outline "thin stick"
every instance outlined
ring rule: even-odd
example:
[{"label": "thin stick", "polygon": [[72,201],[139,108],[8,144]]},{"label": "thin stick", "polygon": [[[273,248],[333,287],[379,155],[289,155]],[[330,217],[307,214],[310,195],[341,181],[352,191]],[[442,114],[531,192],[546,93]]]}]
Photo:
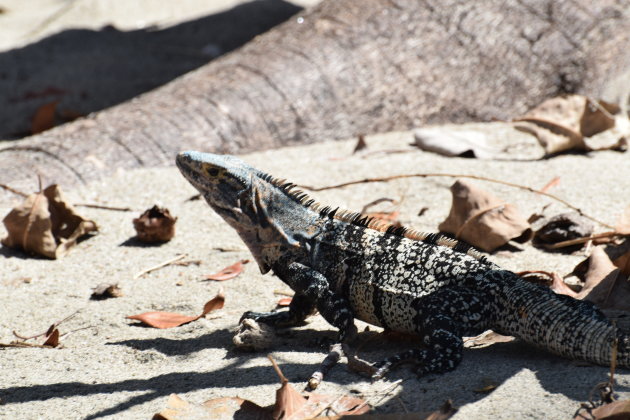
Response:
[{"label": "thin stick", "polygon": [[556,249],[569,246],[585,243],[592,240],[605,238],[609,238],[621,235],[615,231],[608,231],[610,232],[605,232],[584,237],[567,240],[559,242],[552,244],[546,244],[545,247],[551,249]]},{"label": "thin stick", "polygon": [[114,211],[129,212],[134,210],[128,207],[123,207],[109,206],[96,204],[84,203],[75,203],[74,206],[79,207],[83,207],[99,209],[110,210]]},{"label": "thin stick", "polygon": [[21,342],[15,342],[11,343],[0,343],[0,347],[5,348],[10,348],[14,347],[21,348],[45,348],[49,349],[54,347],[52,347],[47,345],[43,345],[31,343]]},{"label": "thin stick", "polygon": [[344,354],[341,343],[336,343],[331,346],[328,354],[322,362],[317,370],[312,374],[307,383],[306,389],[309,391],[315,390],[319,386],[323,379],[328,373],[338,362],[342,354]]},{"label": "thin stick", "polygon": [[9,186],[4,184],[0,184],[0,188],[2,188],[17,195],[19,195],[23,197],[27,197],[29,195],[25,193],[13,188]]},{"label": "thin stick", "polygon": [[500,184],[528,191],[537,194],[542,195],[559,202],[577,212],[581,215],[601,225],[610,229],[616,229],[612,226],[584,213],[582,210],[563,199],[552,194],[545,192],[526,186],[506,181],[499,180],[483,176],[462,174],[430,173],[419,173],[417,174],[403,174],[386,177],[370,178],[346,182],[334,185],[321,187],[317,187],[302,185],[298,187],[314,191],[322,191],[332,189],[342,188],[347,186],[365,183],[380,182],[388,182],[397,179],[401,179],[418,177],[422,178],[433,177],[467,178],[472,179]]},{"label": "thin stick", "polygon": [[181,255],[166,261],[159,264],[143,270],[137,273],[133,276],[133,279],[137,279],[142,276],[151,272],[159,269],[174,263],[186,257],[188,255],[186,254],[181,254]]},{"label": "thin stick", "polygon": [[80,308],[73,313],[63,319],[52,324],[45,332],[28,337],[23,336],[15,331],[12,331],[13,335],[16,337],[25,341],[31,339],[37,338],[45,335],[50,331],[56,328],[62,323],[72,318],[78,314],[81,310]]}]

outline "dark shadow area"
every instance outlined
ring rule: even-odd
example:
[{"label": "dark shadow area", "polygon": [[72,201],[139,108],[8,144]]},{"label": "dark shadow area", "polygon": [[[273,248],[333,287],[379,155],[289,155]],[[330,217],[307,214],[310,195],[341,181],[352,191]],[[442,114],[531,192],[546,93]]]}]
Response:
[{"label": "dark shadow area", "polygon": [[258,0],[243,4],[226,11],[163,29],[149,28],[125,32],[110,26],[97,31],[77,29],[64,31],[24,47],[0,53],[0,139],[20,138],[30,134],[32,118],[39,106],[59,100],[56,110],[58,124],[76,117],[107,108],[162,85],[179,76],[203,65],[215,58],[239,47],[257,35],[266,31],[297,13],[301,8],[281,0]]},{"label": "dark shadow area", "polygon": [[[499,343],[483,348],[466,350],[463,362],[455,371],[440,375],[433,375],[417,378],[408,367],[400,367],[388,375],[388,381],[403,380],[399,397],[410,410],[425,410],[436,409],[449,397],[458,406],[484,399],[487,394],[474,391],[482,386],[482,380],[489,378],[498,386],[523,369],[529,369],[535,373],[543,388],[552,393],[559,393],[578,400],[587,400],[590,389],[598,382],[605,379],[607,367],[577,367],[572,363],[516,341],[509,343]],[[254,386],[280,383],[271,366],[244,367],[253,358],[260,357],[261,353],[234,352],[227,366],[213,371],[168,373],[145,379],[126,379],[113,383],[90,384],[79,382],[69,382],[45,385],[19,386],[0,389],[3,404],[42,401],[51,398],[65,398],[123,392],[143,392],[143,394],[126,399],[107,409],[92,414],[86,419],[94,419],[102,416],[118,414],[136,405],[159,398],[165,398],[172,393],[184,394],[188,392],[217,387],[240,388],[245,385]],[[171,356],[178,356],[205,347],[230,348],[231,332],[223,329],[185,343],[164,339],[142,340],[129,340],[108,344],[113,345],[125,345],[141,350],[155,349]],[[319,365],[313,364],[284,363],[278,361],[285,375],[299,388]],[[363,379],[355,373],[348,372],[343,361],[328,375],[327,380],[347,385]],[[368,360],[376,360],[400,349],[397,345],[380,345],[360,354]],[[295,346],[308,347],[302,340],[316,332],[306,329],[274,351],[300,350]],[[379,408],[376,412],[401,411],[395,398]],[[574,378],[575,387],[566,387],[567,380],[557,381],[564,376]],[[183,346],[191,350],[180,351]],[[326,352],[321,350],[322,360]]]},{"label": "dark shadow area", "polygon": [[132,236],[119,244],[118,246],[125,247],[130,247],[149,248],[153,248],[161,246],[168,241],[150,243],[141,241],[137,236]]},{"label": "dark shadow area", "polygon": [[[242,356],[244,352],[234,349],[232,342],[234,331],[222,329],[191,339],[183,340],[165,338],[133,339],[105,343],[109,345],[122,345],[141,351],[154,350],[168,356],[181,356],[190,354],[206,348],[215,348],[228,349],[227,358],[234,358]],[[274,350],[283,351],[290,349],[311,352],[319,350],[325,352],[328,347],[320,344],[336,337],[334,331],[323,331],[307,329],[295,330],[278,331],[280,345],[274,346]],[[139,326],[143,324],[133,324]]]}]

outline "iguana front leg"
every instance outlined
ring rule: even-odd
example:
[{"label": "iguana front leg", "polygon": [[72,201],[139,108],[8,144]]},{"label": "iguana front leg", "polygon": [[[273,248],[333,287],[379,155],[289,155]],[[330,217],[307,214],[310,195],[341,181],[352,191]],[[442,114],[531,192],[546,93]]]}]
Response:
[{"label": "iguana front leg", "polygon": [[301,324],[308,316],[314,312],[315,308],[315,302],[311,299],[301,294],[296,294],[290,303],[288,311],[280,311],[260,312],[248,311],[243,314],[240,321],[247,318],[270,325],[277,328],[289,327]]},{"label": "iguana front leg", "polygon": [[354,322],[354,315],[348,300],[330,290],[329,283],[323,274],[301,263],[293,262],[284,267],[274,270],[282,280],[297,292],[287,312],[258,313],[252,312],[244,313],[243,318],[251,318],[261,322],[279,326],[285,326],[287,321],[302,320],[316,308],[327,322],[339,329],[338,341],[342,342],[354,337],[357,331]]}]

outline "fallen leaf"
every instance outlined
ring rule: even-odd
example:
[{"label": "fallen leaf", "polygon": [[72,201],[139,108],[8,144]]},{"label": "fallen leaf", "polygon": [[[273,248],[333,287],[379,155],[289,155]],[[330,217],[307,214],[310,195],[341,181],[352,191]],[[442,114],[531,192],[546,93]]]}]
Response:
[{"label": "fallen leaf", "polygon": [[46,339],[44,343],[42,344],[45,346],[56,347],[59,345],[59,341],[60,335],[59,331],[54,325],[50,327],[53,329],[49,332],[51,333],[46,334]]},{"label": "fallen leaf", "polygon": [[540,192],[546,193],[547,192],[551,189],[559,184],[560,184],[560,177],[556,176],[544,186],[544,187],[540,189]]},{"label": "fallen leaf", "polygon": [[483,190],[464,180],[457,180],[451,187],[453,201],[449,216],[439,226],[440,231],[453,234],[457,239],[461,239],[472,245],[485,251],[490,252],[512,240],[519,242],[524,242],[530,239],[532,234],[529,224],[519,213],[514,205],[506,203]]},{"label": "fallen leaf", "polygon": [[451,129],[443,127],[427,127],[414,130],[415,145],[422,150],[428,151],[447,156],[469,157],[483,159],[493,159],[498,155],[498,151],[488,145],[487,135],[482,132],[474,130]]},{"label": "fallen leaf", "polygon": [[273,407],[272,416],[274,419],[295,420],[314,418],[331,414],[338,415],[356,415],[366,413],[371,409],[364,399],[350,396],[338,396],[313,393],[309,393],[307,397],[302,396],[289,382],[287,378],[283,375],[279,368],[273,359],[269,357],[281,381],[281,386],[276,392],[276,401]]},{"label": "fallen leaf", "polygon": [[100,300],[110,298],[122,297],[123,293],[117,283],[100,283],[94,288],[90,299],[95,300]]},{"label": "fallen leaf", "polygon": [[254,420],[272,420],[270,409],[261,407],[251,402],[238,397],[218,398],[207,401],[200,405],[187,402],[175,394],[171,394],[168,399],[167,408],[154,415],[152,420],[231,420],[237,418],[244,418]]},{"label": "fallen leaf", "polygon": [[127,319],[139,320],[143,323],[155,328],[163,329],[176,327],[197,320],[201,318],[210,312],[216,310],[223,308],[225,299],[222,291],[219,291],[217,295],[211,300],[206,303],[201,314],[197,316],[190,316],[174,313],[157,311],[153,312],[148,312],[136,315],[126,316]]},{"label": "fallen leaf", "polygon": [[603,309],[610,309],[626,311],[630,311],[630,282],[626,276],[612,262],[602,247],[595,247],[588,260],[588,267],[584,276],[584,288],[577,294],[576,298],[590,301],[594,303],[599,307]]},{"label": "fallen leaf", "polygon": [[60,101],[56,100],[40,106],[36,111],[33,117],[31,124],[31,134],[37,134],[50,129],[55,126],[55,116],[56,108],[59,102]]},{"label": "fallen leaf", "polygon": [[292,301],[292,297],[286,297],[278,300],[277,305],[279,307],[285,307],[289,306]]},{"label": "fallen leaf", "polygon": [[[548,245],[552,245],[557,243],[591,236],[594,230],[593,223],[588,219],[576,213],[572,212],[570,213],[564,213],[556,215],[547,220],[541,228],[537,230],[534,236],[535,243],[543,246]],[[581,248],[584,244],[578,244],[574,246],[565,248],[569,251]]]},{"label": "fallen leaf", "polygon": [[614,265],[620,269],[622,274],[626,276],[630,276],[630,251],[629,251],[624,254],[616,258],[613,262]]},{"label": "fallen leaf", "polygon": [[361,134],[361,135],[358,136],[357,142],[353,151],[352,154],[355,154],[363,150],[367,149],[367,144],[365,140],[365,136]]},{"label": "fallen leaf", "polygon": [[547,154],[554,154],[570,150],[585,151],[607,149],[612,147],[598,148],[589,147],[585,139],[591,137],[615,127],[616,119],[612,114],[619,113],[620,108],[616,105],[602,101],[593,101],[585,96],[577,95],[563,95],[545,101],[514,122],[515,128],[534,135],[544,148]]},{"label": "fallen leaf", "polygon": [[98,231],[95,221],[87,220],[78,215],[72,205],[66,202],[60,188],[54,183],[41,192],[29,195],[21,205],[12,209],[2,220],[9,235],[2,239],[2,244],[9,247],[22,249],[29,253],[37,254],[53,259],[62,257],[77,243],[78,239],[91,232]]},{"label": "fallen leaf", "polygon": [[630,235],[630,206],[627,206],[624,211],[620,216],[615,226],[615,231],[622,235]]},{"label": "fallen leaf", "polygon": [[611,403],[602,405],[593,409],[580,409],[573,419],[576,420],[625,420],[630,419],[630,401],[615,401]]},{"label": "fallen leaf", "polygon": [[136,231],[138,239],[143,242],[149,243],[164,242],[169,241],[175,234],[175,225],[177,218],[172,216],[168,209],[159,207],[155,205],[151,208],[146,210],[140,217],[133,219],[133,224]]},{"label": "fallen leaf", "polygon": [[236,263],[224,268],[218,272],[211,274],[205,276],[205,280],[224,281],[232,279],[236,277],[242,273],[245,264],[249,263],[249,259],[243,259]]}]

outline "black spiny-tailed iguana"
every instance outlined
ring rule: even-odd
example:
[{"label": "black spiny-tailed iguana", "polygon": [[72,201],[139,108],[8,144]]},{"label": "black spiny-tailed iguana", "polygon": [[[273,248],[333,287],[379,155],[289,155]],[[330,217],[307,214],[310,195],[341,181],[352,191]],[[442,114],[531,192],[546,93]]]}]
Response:
[{"label": "black spiny-tailed iguana", "polygon": [[613,343],[618,342],[618,365],[630,368],[630,336],[621,334],[592,303],[556,294],[547,288],[524,281],[512,272],[500,268],[461,243],[440,236],[392,226],[351,212],[324,207],[286,181],[277,179],[250,166],[236,157],[184,151],[177,156],[177,165],[184,176],[205,198],[211,207],[235,229],[249,248],[263,273],[272,271],[296,292],[288,311],[264,313],[248,312],[243,316],[274,325],[288,326],[301,322],[316,309],[331,324],[339,329],[339,341],[347,340],[356,334],[354,318],[395,331],[420,335],[426,347],[403,352],[379,363],[375,377],[381,377],[395,364],[405,361],[418,361],[418,374],[453,370],[462,358],[463,336],[473,336],[490,329],[502,334],[511,335],[560,355],[605,365],[610,363]]}]

